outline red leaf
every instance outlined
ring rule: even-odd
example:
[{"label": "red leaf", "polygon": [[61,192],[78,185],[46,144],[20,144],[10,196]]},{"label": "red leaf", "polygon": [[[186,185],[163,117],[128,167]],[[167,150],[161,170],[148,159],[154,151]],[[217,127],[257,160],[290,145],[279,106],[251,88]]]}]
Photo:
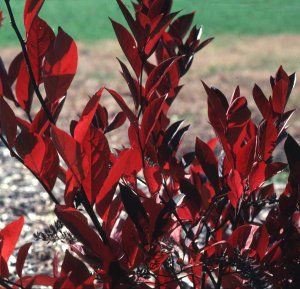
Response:
[{"label": "red leaf", "polygon": [[151,96],[158,87],[163,79],[177,61],[181,57],[173,57],[164,61],[154,68],[149,75],[145,85],[145,94],[147,99],[150,99]]},{"label": "red leaf", "polygon": [[89,129],[97,109],[100,98],[101,98],[104,87],[102,87],[89,101],[86,106],[77,125],[76,126],[74,133],[74,137],[77,142],[82,143],[85,137],[85,136]]},{"label": "red leaf", "polygon": [[253,191],[262,185],[265,180],[265,172],[267,165],[264,163],[266,162],[257,162],[259,163],[255,163],[250,173],[249,180],[250,193],[251,192]]},{"label": "red leaf", "polygon": [[50,101],[54,102],[65,95],[75,75],[77,69],[78,59],[78,55],[77,48],[76,44],[73,39],[60,28],[59,27],[58,34],[52,46],[49,50],[46,56],[43,69],[46,94]]},{"label": "red leaf", "polygon": [[43,161],[46,151],[46,147],[45,142],[44,142],[42,137],[34,134],[23,131],[18,137],[16,147],[19,154],[24,160],[25,165],[30,168],[30,169],[36,173],[38,173],[42,171],[43,167]]},{"label": "red leaf", "polygon": [[134,172],[138,172],[141,169],[142,163],[140,151],[135,149],[129,149],[121,152],[121,153],[115,162],[110,170],[108,175],[104,182],[99,194],[98,195],[96,200],[97,206],[97,212],[101,206],[101,202],[108,198],[110,200],[112,200],[114,192],[113,188],[118,182],[120,178],[124,175],[130,175]]},{"label": "red leaf", "polygon": [[262,260],[266,253],[269,243],[269,238],[270,238],[269,234],[265,225],[263,225],[260,229],[260,234],[257,246],[256,245],[256,250],[258,255],[260,259],[261,260]]},{"label": "red leaf", "polygon": [[239,97],[234,100],[230,105],[227,112],[228,128],[235,127],[239,127],[244,126],[246,122],[250,119],[251,115],[251,113],[247,106],[247,101],[245,97]]},{"label": "red leaf", "polygon": [[7,225],[1,230],[0,231],[0,239],[2,239],[2,246],[1,255],[6,263],[13,252],[20,235],[22,229],[24,224],[24,217],[20,217],[18,220],[14,221]]},{"label": "red leaf", "polygon": [[48,138],[43,137],[34,133],[31,133],[24,130],[18,137],[16,144],[16,148],[19,154],[23,159],[25,164],[46,186],[50,190],[52,190],[54,186],[57,177],[59,164],[59,160],[57,152],[52,141]]},{"label": "red leaf", "polygon": [[[135,106],[136,110],[137,109],[140,103],[140,97],[141,99],[140,92],[141,89],[137,80],[132,77],[126,65],[121,61],[117,58],[120,64],[122,69],[122,73],[121,73],[127,84],[134,102]],[[143,86],[142,88],[142,96],[143,94]]]},{"label": "red leaf", "polygon": [[143,115],[143,116],[141,124],[141,141],[143,146],[147,143],[155,126],[157,123],[160,114],[162,110],[165,99],[164,97],[159,97],[161,98],[156,99],[150,103],[147,107]]},{"label": "red leaf", "polygon": [[234,231],[228,240],[229,244],[234,248],[239,250],[243,253],[244,250],[248,250],[251,246],[253,241],[254,241],[254,237],[255,233],[259,228],[258,226],[246,224],[241,226],[234,230]]},{"label": "red leaf", "polygon": [[141,42],[144,40],[144,32],[139,23],[135,21],[127,8],[124,4],[122,0],[117,0],[118,5],[122,12],[132,32],[135,37],[135,39],[140,43],[138,43],[142,48],[142,46],[144,43]]},{"label": "red leaf", "polygon": [[148,244],[149,224],[149,218],[145,209],[138,196],[127,186],[120,184],[120,192],[122,201],[124,205],[124,207],[127,213],[133,222],[139,234],[140,239],[143,244]]},{"label": "red leaf", "polygon": [[134,114],[130,109],[124,100],[122,96],[117,93],[116,91],[109,89],[106,88],[106,89],[114,98],[121,108],[123,112],[124,112],[129,120],[132,124],[136,124],[137,120],[136,116]]},{"label": "red leaf", "polygon": [[209,180],[216,190],[219,190],[219,186],[218,167],[218,162],[213,152],[207,144],[199,139],[200,138],[196,138],[196,142],[195,149],[196,156],[204,172]]},{"label": "red leaf", "polygon": [[270,104],[266,97],[258,85],[255,84],[254,88],[253,89],[253,97],[257,106],[261,113],[264,118],[264,119],[268,119],[271,115],[272,113],[272,109]]},{"label": "red leaf", "polygon": [[32,244],[33,243],[27,243],[20,248],[18,252],[16,266],[16,271],[19,277],[21,278],[22,276],[22,272],[26,258],[27,258],[28,252]]},{"label": "red leaf", "polygon": [[27,33],[29,32],[33,22],[35,18],[38,14],[44,2],[44,0],[26,0],[25,6],[24,9],[24,23],[25,29]]},{"label": "red leaf", "polygon": [[148,39],[144,50],[146,55],[149,56],[153,53],[160,39],[161,39],[167,28],[171,22],[175,17],[178,13],[179,12],[174,12],[176,13],[172,13],[163,15],[164,13],[155,17],[151,24],[151,32]]},{"label": "red leaf", "polygon": [[120,127],[125,123],[126,119],[126,114],[123,112],[119,112],[114,118],[113,120],[105,130],[105,133],[108,133]]},{"label": "red leaf", "polygon": [[275,85],[273,87],[272,104],[274,112],[281,114],[283,113],[285,108],[288,96],[289,86],[289,78],[285,71],[284,71],[282,67],[279,68],[276,78],[277,77]]},{"label": "red leaf", "polygon": [[0,124],[1,134],[6,136],[9,146],[11,149],[14,145],[16,137],[17,131],[17,127],[16,118],[14,113],[3,97],[0,96]]},{"label": "red leaf", "polygon": [[152,195],[157,193],[159,191],[162,184],[162,180],[161,171],[160,167],[156,165],[154,166],[148,165],[148,163],[146,163],[146,164],[143,171],[144,173],[145,180],[147,183],[147,184],[149,191]]},{"label": "red leaf", "polygon": [[0,58],[0,86],[2,86],[2,92],[0,92],[0,95],[3,95],[9,99],[16,103],[16,102],[15,98],[11,89],[11,83],[9,79],[8,75],[1,57]]},{"label": "red leaf", "polygon": [[228,192],[228,197],[230,201],[234,208],[237,208],[240,197],[243,195],[244,191],[244,189],[242,184],[242,180],[240,175],[238,171],[234,170],[229,174],[229,175],[227,178],[227,182],[230,189],[229,194]]},{"label": "red leaf", "polygon": [[209,120],[211,124],[218,134],[221,134],[225,132],[227,126],[226,111],[228,108],[228,104],[226,99],[224,95],[218,90],[214,88],[209,88],[203,81],[203,85],[207,94],[208,98],[208,114]]},{"label": "red leaf", "polygon": [[274,124],[274,120],[271,118],[264,122],[260,125],[259,138],[259,147],[261,156],[265,162],[266,161],[271,157],[271,156],[276,146],[276,142],[278,137],[278,132],[276,127]]},{"label": "red leaf", "polygon": [[110,263],[113,258],[113,256],[108,247],[104,245],[98,234],[90,227],[87,220],[85,216],[77,210],[73,208],[69,208],[65,206],[61,206],[57,205],[55,208],[55,213],[57,216],[77,239],[85,245],[87,249],[91,250],[91,253],[101,258],[104,263],[104,266],[107,267]]},{"label": "red leaf", "polygon": [[254,162],[254,158],[256,143],[256,137],[253,137],[242,147],[239,149],[236,155],[236,168],[237,170],[243,178],[247,177],[250,172],[251,169]]},{"label": "red leaf", "polygon": [[[42,286],[53,286],[55,281],[55,278],[40,274],[41,275],[35,275],[34,277],[24,276],[19,280],[19,284],[21,284],[22,281],[22,286],[27,289],[31,289],[33,285]],[[18,286],[17,288],[19,288]]]},{"label": "red leaf", "polygon": [[139,262],[143,261],[143,252],[142,254],[140,247],[135,245],[139,242],[139,238],[136,230],[132,221],[128,218],[124,223],[122,227],[122,247],[127,260],[127,266],[130,268],[135,268],[139,263]]},{"label": "red leaf", "polygon": [[200,211],[202,203],[201,196],[195,186],[192,184],[186,179],[181,179],[180,182],[180,191],[185,195],[185,199],[184,199],[187,203],[189,208],[190,206],[192,209],[191,214],[192,212],[193,217],[197,215]]},{"label": "red leaf", "polygon": [[54,33],[47,23],[38,17],[36,17],[32,24],[32,26],[28,35],[26,43],[27,50],[36,83],[39,84],[42,82],[42,74],[41,76],[43,58],[55,39]]},{"label": "red leaf", "polygon": [[94,204],[96,197],[100,190],[109,172],[109,164],[110,150],[108,142],[104,134],[101,129],[90,128],[86,134],[85,138],[82,142],[82,149],[84,153],[83,161],[83,165],[85,173],[85,177],[82,182],[83,187],[86,194],[91,204]]},{"label": "red leaf", "polygon": [[83,178],[84,180],[84,172],[82,166],[82,154],[80,146],[71,136],[62,130],[53,125],[52,128],[52,138],[55,145],[59,153],[65,162],[76,178],[79,183]]},{"label": "red leaf", "polygon": [[30,78],[24,58],[21,63],[20,68],[18,72],[16,84],[16,94],[17,100],[22,109],[28,112],[30,111],[32,102],[33,90]]},{"label": "red leaf", "polygon": [[139,77],[141,73],[142,65],[142,64],[137,46],[136,42],[132,36],[125,27],[118,23],[110,19],[119,42],[122,49],[133,69],[137,77]]},{"label": "red leaf", "polygon": [[[24,60],[24,57],[22,52],[20,52],[13,60],[10,64],[9,68],[8,73],[7,83],[11,85],[14,83],[18,76],[21,65]],[[3,68],[5,71],[4,65]],[[3,73],[6,74],[6,71]]]},{"label": "red leaf", "polygon": [[186,14],[179,17],[171,24],[168,32],[174,37],[178,38],[181,40],[187,33],[190,28],[194,18],[195,12],[191,12],[193,13]]},{"label": "red leaf", "polygon": [[[90,275],[89,271],[86,266],[82,261],[75,257],[67,250],[62,264],[61,271],[61,277],[68,277],[70,281],[71,281],[73,285],[78,286],[83,285],[87,279],[89,279]],[[85,286],[86,289],[90,288],[92,287],[87,287]]]}]

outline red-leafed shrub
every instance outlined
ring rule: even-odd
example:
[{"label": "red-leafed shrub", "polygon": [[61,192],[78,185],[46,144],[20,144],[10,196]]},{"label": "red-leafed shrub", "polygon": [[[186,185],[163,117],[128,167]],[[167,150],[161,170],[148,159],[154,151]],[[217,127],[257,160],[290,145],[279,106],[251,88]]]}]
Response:
[{"label": "red-leafed shrub", "polygon": [[[64,289],[81,288],[161,288],[296,288],[299,281],[299,229],[300,147],[286,131],[287,123],[293,112],[285,108],[295,82],[295,74],[289,75],[280,67],[275,76],[271,78],[271,95],[268,99],[257,85],[253,88],[253,98],[262,116],[261,121],[254,123],[246,99],[237,87],[230,100],[219,90],[204,83],[208,102],[208,119],[217,137],[207,142],[197,137],[194,150],[180,157],[178,153],[182,139],[188,128],[179,121],[171,124],[168,111],[181,89],[180,79],[189,70],[195,54],[207,45],[211,39],[200,42],[201,30],[192,25],[193,13],[181,16],[171,12],[172,1],[156,0],[140,0],[133,5],[134,17],[121,0],[116,0],[131,30],[112,20],[114,30],[128,63],[119,60],[123,77],[130,91],[131,100],[125,98],[111,88],[103,87],[90,98],[79,120],[71,122],[70,133],[56,126],[67,93],[77,69],[77,50],[75,42],[61,27],[56,36],[46,22],[37,16],[44,0],[27,0],[24,12],[25,42],[15,23],[9,0],[4,0],[22,50],[12,62],[8,71],[0,61],[0,116],[1,140],[16,160],[22,163],[38,179],[49,196],[56,204],[55,211],[58,221],[45,233],[37,233],[35,238],[47,241],[64,229],[61,237],[70,245],[61,264],[54,258],[53,274],[29,276],[21,274],[30,244],[22,246],[17,256],[16,273],[8,271],[7,261],[12,253],[24,222],[23,217],[0,230],[0,285],[4,288],[39,288],[43,285]],[[271,178],[287,167],[285,163],[274,161],[272,155],[277,145],[283,141],[290,174],[284,193],[277,195]],[[127,121],[129,144],[112,151],[106,135],[114,133]],[[113,120],[109,120],[106,108],[100,103],[103,92],[108,91],[120,107],[120,111]],[[58,177],[65,185],[64,196],[55,196],[53,190]],[[34,115],[31,109],[34,94],[38,97],[42,108]],[[13,105],[22,109],[27,117],[17,116]]]}]

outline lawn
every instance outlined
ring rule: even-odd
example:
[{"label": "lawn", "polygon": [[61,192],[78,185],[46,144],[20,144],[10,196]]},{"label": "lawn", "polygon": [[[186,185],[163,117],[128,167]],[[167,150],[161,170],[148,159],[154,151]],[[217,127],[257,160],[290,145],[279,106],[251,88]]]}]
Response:
[{"label": "lawn", "polygon": [[[217,35],[224,34],[247,35],[288,34],[300,34],[300,0],[289,0],[287,1],[277,0],[174,0],[176,10],[183,10],[182,13],[189,12],[193,10],[197,11],[195,23],[204,25],[205,35]],[[124,23],[119,10],[114,0],[46,0],[40,15],[54,28],[61,26],[76,39],[88,42],[103,39],[110,39],[114,37],[112,29],[107,16],[109,16],[119,21]],[[5,46],[10,45],[15,43],[15,37],[11,31],[8,19],[6,19],[3,26],[0,31],[0,45]],[[22,20],[22,13],[24,0],[16,0],[11,2],[13,8],[20,25]],[[6,17],[6,10],[3,6],[5,1],[0,0],[0,6]],[[125,0],[124,2],[129,4],[130,0]]]}]

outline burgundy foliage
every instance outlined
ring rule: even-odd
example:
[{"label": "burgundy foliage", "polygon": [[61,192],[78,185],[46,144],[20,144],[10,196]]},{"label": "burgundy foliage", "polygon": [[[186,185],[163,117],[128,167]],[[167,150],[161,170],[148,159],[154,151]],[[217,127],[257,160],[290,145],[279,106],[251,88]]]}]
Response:
[{"label": "burgundy foliage", "polygon": [[[129,28],[111,20],[120,45],[127,59],[126,63],[119,60],[121,73],[130,91],[131,99],[127,99],[111,88],[102,87],[89,100],[79,119],[71,123],[69,133],[56,125],[68,90],[76,73],[78,56],[75,41],[60,27],[56,36],[50,27],[37,15],[44,1],[26,0],[24,12],[25,42],[21,41],[22,49],[7,70],[0,58],[0,125],[1,139],[16,160],[22,162],[40,182],[56,205],[55,210],[59,225],[51,226],[53,235],[63,228],[66,232],[62,235],[69,248],[61,261],[55,254],[52,274],[28,276],[22,273],[31,244],[25,244],[18,251],[15,271],[9,272],[8,261],[13,252],[24,223],[23,216],[0,231],[0,288],[38,288],[42,285],[68,289],[157,288],[161,289],[194,288],[296,288],[299,277],[299,241],[300,224],[299,201],[300,177],[300,146],[286,131],[288,121],[293,113],[285,109],[295,82],[295,74],[288,75],[281,66],[275,76],[270,78],[272,96],[268,97],[256,84],[253,90],[253,98],[262,117],[258,123],[253,120],[245,98],[237,87],[230,99],[219,90],[202,82],[207,95],[208,119],[217,137],[207,142],[197,137],[194,150],[183,155],[179,152],[182,140],[189,127],[183,125],[182,121],[171,123],[168,111],[181,89],[181,79],[190,69],[195,54],[207,45],[212,39],[201,41],[201,29],[192,25],[194,13],[179,16],[171,11],[173,1],[159,0],[140,0],[133,4],[133,14],[122,0],[116,0]],[[115,133],[127,122],[129,144],[113,150],[107,138],[108,134]],[[100,103],[103,93],[111,95],[120,107],[120,112],[112,119],[108,119],[107,109]],[[283,193],[277,195],[271,178],[285,169],[289,169],[289,177]],[[283,141],[287,164],[273,160],[272,156],[276,147]],[[44,96],[40,100],[42,108],[33,114],[32,101],[34,94],[41,95],[40,88],[44,89]],[[54,196],[53,190],[58,178],[65,184],[64,196]],[[47,233],[39,233],[42,240],[49,241]],[[21,108],[26,113],[18,115],[14,106]],[[9,0],[5,0],[6,6],[10,10]],[[19,31],[12,21],[14,31]]]}]

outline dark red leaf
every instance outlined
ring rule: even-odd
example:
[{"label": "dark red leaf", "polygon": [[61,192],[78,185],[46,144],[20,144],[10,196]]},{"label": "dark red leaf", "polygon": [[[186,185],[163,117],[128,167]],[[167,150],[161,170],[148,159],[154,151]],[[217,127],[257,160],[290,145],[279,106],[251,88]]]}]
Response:
[{"label": "dark red leaf", "polygon": [[254,237],[255,233],[259,228],[258,226],[246,224],[237,228],[232,234],[228,240],[228,241],[232,247],[241,251],[242,253],[244,250],[248,250],[251,246],[254,240]]},{"label": "dark red leaf", "polygon": [[126,119],[126,114],[124,112],[121,112],[117,113],[113,120],[106,129],[105,132],[106,133],[108,133],[120,127],[125,123]]},{"label": "dark red leaf", "polygon": [[0,231],[0,239],[2,239],[2,243],[1,256],[4,260],[7,264],[7,262],[9,258],[12,254],[14,250],[24,224],[24,217],[20,217],[20,218],[15,221],[14,221],[7,225],[1,230]]},{"label": "dark red leaf", "polygon": [[107,198],[107,194],[110,194],[109,199],[112,199],[114,191],[113,188],[118,182],[123,175],[130,175],[140,170],[142,165],[141,155],[139,150],[133,149],[129,149],[122,152],[116,160],[109,172],[108,176],[105,180],[99,194],[98,195],[96,200],[98,208],[103,200]]},{"label": "dark red leaf", "polygon": [[176,204],[173,199],[170,199],[164,206],[161,210],[157,216],[152,236],[152,240],[158,240],[164,233],[168,232],[168,231],[172,225],[173,221],[171,217],[172,213],[174,212],[176,208]]},{"label": "dark red leaf", "polygon": [[259,146],[261,157],[266,161],[270,158],[276,146],[276,144],[278,136],[278,132],[276,127],[274,124],[274,120],[271,118],[264,122],[260,125],[259,138]]},{"label": "dark red leaf", "polygon": [[113,258],[113,256],[108,247],[104,245],[98,234],[90,227],[85,216],[77,210],[73,208],[69,208],[65,206],[58,206],[58,204],[55,208],[55,213],[57,216],[77,239],[85,245],[87,249],[91,250],[91,254],[92,253],[101,258],[106,268],[110,263]]},{"label": "dark red leaf", "polygon": [[262,185],[265,180],[266,176],[265,174],[266,168],[267,166],[265,162],[255,162],[253,166],[251,172],[250,171],[249,182],[250,192],[254,191],[256,189]]},{"label": "dark red leaf", "polygon": [[[76,286],[82,286],[85,282],[90,276],[89,270],[83,262],[77,258],[76,258],[67,250],[62,264],[61,271],[61,277],[68,277],[72,284]],[[85,287],[87,286],[83,287],[87,289],[92,288],[90,287]]]},{"label": "dark red leaf", "polygon": [[47,53],[46,56],[43,68],[45,88],[48,99],[52,102],[54,102],[62,97],[66,95],[68,89],[74,77],[77,70],[78,56],[77,47],[73,39],[60,28],[59,27],[58,34],[52,46]]},{"label": "dark red leaf", "polygon": [[84,172],[82,166],[82,154],[80,145],[68,134],[60,129],[53,125],[52,128],[52,138],[55,145],[59,153],[65,162],[76,178],[76,179],[79,183],[83,178],[84,180]]},{"label": "dark red leaf", "polygon": [[218,135],[223,134],[227,126],[226,111],[228,108],[228,104],[226,103],[226,99],[222,93],[216,89],[210,88],[203,82],[203,85],[206,91],[208,98],[208,115],[210,123],[218,134]]},{"label": "dark red leaf", "polygon": [[42,66],[44,57],[49,48],[52,44],[55,39],[54,33],[47,23],[40,18],[36,17],[33,22],[30,30],[28,34],[26,44],[28,55],[30,60],[31,68],[32,68],[36,83],[39,84],[42,82]]},{"label": "dark red leaf", "polygon": [[159,190],[162,184],[162,180],[161,171],[160,167],[156,165],[150,165],[147,163],[146,162],[144,169],[143,169],[145,180],[147,183],[149,190],[149,191],[152,195],[156,194]]},{"label": "dark red leaf", "polygon": [[38,14],[44,2],[44,0],[26,0],[25,6],[24,9],[24,23],[25,29],[27,33],[29,32],[33,22],[35,18]]},{"label": "dark red leaf", "polygon": [[117,0],[117,2],[133,34],[139,45],[140,46],[142,47],[144,40],[144,32],[139,23],[135,21],[127,8],[124,4],[122,0]]},{"label": "dark red leaf", "polygon": [[14,146],[17,132],[17,124],[15,114],[7,103],[1,95],[0,97],[0,130],[1,134],[6,136],[9,147],[11,148]]},{"label": "dark red leaf", "polygon": [[27,67],[24,58],[21,63],[17,78],[16,85],[16,94],[17,100],[21,108],[26,111],[29,112],[31,108],[33,92],[33,88],[31,82]]},{"label": "dark red leaf", "polygon": [[252,137],[243,147],[241,147],[237,153],[236,158],[236,168],[237,170],[243,178],[247,177],[253,165],[254,161],[255,150],[256,144],[256,137]]},{"label": "dark red leaf", "polygon": [[201,42],[197,48],[196,48],[195,52],[197,52],[204,48],[205,47],[211,42],[214,40],[214,37],[209,37],[211,38],[208,38]]},{"label": "dark red leaf", "polygon": [[255,84],[254,88],[253,89],[253,97],[257,106],[261,113],[264,118],[264,119],[268,119],[271,115],[272,113],[272,109],[270,104],[266,97],[258,85]]},{"label": "dark red leaf", "polygon": [[77,142],[82,143],[83,139],[84,141],[85,136],[89,129],[95,114],[98,107],[98,104],[103,92],[104,88],[103,86],[89,101],[86,106],[82,113],[81,117],[77,125],[76,126],[74,133],[74,138]]},{"label": "dark red leaf", "polygon": [[171,24],[168,32],[173,36],[177,38],[182,39],[187,33],[190,28],[194,18],[195,12],[191,12],[193,13],[186,14],[179,17]]},{"label": "dark red leaf", "polygon": [[26,166],[46,185],[49,190],[53,189],[58,174],[59,160],[58,155],[53,143],[50,139],[37,134],[28,132],[24,130],[18,136],[16,144],[16,148],[19,154],[23,159]]},{"label": "dark red leaf", "polygon": [[6,70],[3,62],[1,56],[0,59],[0,80],[2,88],[2,94],[0,92],[0,95],[4,95],[4,96],[13,101],[16,103],[17,103],[15,99],[14,95],[11,88],[11,84],[12,84],[9,79],[9,77]]},{"label": "dark red leaf", "polygon": [[244,189],[242,184],[242,180],[240,175],[238,171],[234,170],[229,174],[229,175],[227,178],[227,182],[230,189],[230,190],[228,193],[228,197],[231,203],[235,209],[237,208],[239,200],[242,196],[244,192]]},{"label": "dark red leaf", "polygon": [[[140,93],[141,87],[140,89],[139,84],[137,80],[132,77],[127,67],[123,62],[118,59],[122,69],[122,74],[127,84],[130,91],[135,104],[135,108],[137,109],[139,105],[141,100],[139,99],[141,98]],[[142,94],[143,92],[143,87],[142,89]]]},{"label": "dark red leaf", "polygon": [[143,254],[140,249],[136,244],[140,242],[138,234],[131,219],[128,218],[124,223],[122,227],[122,245],[127,261],[127,265],[129,268],[133,268],[137,266],[139,262],[141,262],[144,258]]},{"label": "dark red leaf", "polygon": [[239,97],[234,100],[230,105],[227,112],[228,128],[244,126],[251,116],[251,113],[247,105],[247,101],[245,97]]},{"label": "dark red leaf", "polygon": [[260,259],[261,261],[265,255],[266,254],[269,243],[269,237],[270,237],[266,227],[265,225],[260,228],[260,234],[257,246],[256,245],[256,250],[258,255]]},{"label": "dark red leaf", "polygon": [[118,40],[122,49],[133,69],[137,77],[139,77],[141,73],[142,65],[141,59],[139,53],[137,45],[133,37],[132,36],[125,27],[111,19],[112,24]]},{"label": "dark red leaf", "polygon": [[300,181],[300,147],[298,143],[289,135],[288,136],[284,146],[285,154],[286,154],[290,170],[290,179],[295,183],[299,185]]},{"label": "dark red leaf", "polygon": [[288,97],[289,87],[290,86],[289,82],[289,78],[285,71],[284,71],[282,67],[280,67],[277,73],[276,78],[276,82],[274,86],[272,87],[273,91],[272,100],[272,104],[274,112],[281,114],[283,113],[285,108]]},{"label": "dark red leaf", "polygon": [[122,96],[120,95],[115,91],[110,89],[106,89],[114,98],[121,108],[122,110],[126,115],[129,120],[132,124],[136,124],[137,119],[133,112],[130,109],[125,102]]},{"label": "dark red leaf", "polygon": [[159,116],[162,111],[163,106],[165,99],[164,97],[159,97],[161,98],[156,99],[150,103],[147,107],[144,113],[141,124],[141,139],[142,145],[145,145],[148,141],[154,128],[157,123]]},{"label": "dark red leaf", "polygon": [[152,23],[151,28],[151,32],[148,39],[144,50],[146,55],[149,57],[154,51],[157,46],[158,43],[164,33],[171,22],[176,16],[179,13],[178,12],[167,14],[165,15],[163,14],[156,17],[159,21],[158,24],[154,23]]},{"label": "dark red leaf", "polygon": [[135,225],[136,228],[139,234],[141,240],[143,244],[147,244],[148,243],[147,236],[149,232],[149,218],[145,209],[138,196],[127,186],[120,184],[120,188],[121,198],[124,205],[124,207],[127,213]]},{"label": "dark red leaf", "polygon": [[150,99],[151,96],[158,87],[163,79],[180,57],[172,57],[174,58],[170,58],[159,64],[156,68],[152,70],[146,82],[145,87],[145,94],[147,99]]},{"label": "dark red leaf", "polygon": [[94,128],[90,128],[87,132],[85,138],[82,142],[82,150],[84,154],[83,161],[83,165],[85,176],[82,182],[83,187],[86,194],[91,204],[94,204],[97,195],[100,191],[103,184],[108,175],[109,171],[110,159],[109,161],[110,154],[110,150],[108,142],[102,130]]},{"label": "dark red leaf", "polygon": [[21,279],[22,276],[22,273],[25,261],[27,257],[28,253],[29,250],[32,244],[33,243],[27,243],[20,248],[18,252],[16,264],[16,271],[18,275]]},{"label": "dark red leaf", "polygon": [[195,150],[196,156],[204,172],[209,180],[216,190],[219,190],[219,185],[218,166],[218,162],[213,152],[207,144],[199,139],[200,138],[196,138]]},{"label": "dark red leaf", "polygon": [[202,202],[200,194],[194,185],[193,185],[186,179],[181,179],[180,182],[180,191],[185,195],[185,199],[191,207],[195,209],[196,210],[192,212],[194,213],[198,212],[200,211]]}]

